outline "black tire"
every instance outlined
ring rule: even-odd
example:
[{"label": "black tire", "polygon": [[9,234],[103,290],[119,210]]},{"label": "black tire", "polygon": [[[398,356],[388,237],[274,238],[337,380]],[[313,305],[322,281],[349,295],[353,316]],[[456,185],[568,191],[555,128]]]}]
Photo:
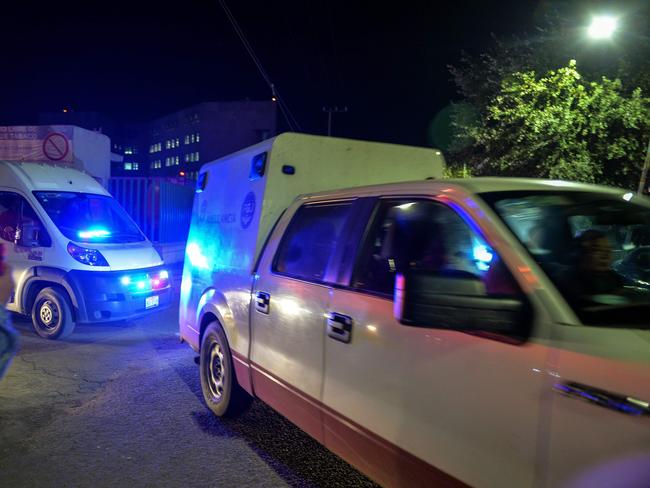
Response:
[{"label": "black tire", "polygon": [[201,342],[199,363],[201,384],[204,400],[209,409],[217,416],[235,416],[246,410],[253,399],[238,383],[234,372],[233,361],[225,333],[219,323],[214,321],[207,326]]},{"label": "black tire", "polygon": [[32,306],[32,323],[36,332],[42,337],[48,339],[55,340],[64,338],[71,334],[75,326],[71,305],[69,299],[65,293],[55,288],[47,287],[40,291],[36,297]]}]

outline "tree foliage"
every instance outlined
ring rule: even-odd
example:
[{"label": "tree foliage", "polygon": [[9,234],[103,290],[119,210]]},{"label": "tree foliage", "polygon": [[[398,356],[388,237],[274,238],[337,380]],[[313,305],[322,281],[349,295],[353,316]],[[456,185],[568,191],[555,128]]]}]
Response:
[{"label": "tree foliage", "polygon": [[648,34],[650,30],[650,3],[634,0],[634,8],[621,6],[620,11],[627,13],[621,20],[624,24],[611,41],[594,41],[587,38],[585,25],[587,18],[580,12],[589,10],[579,2],[568,2],[562,7],[558,5],[546,12],[532,31],[525,31],[504,39],[492,34],[492,40],[481,54],[474,55],[464,52],[457,64],[449,67],[452,78],[464,102],[469,103],[480,113],[501,88],[501,82],[513,73],[531,71],[542,73],[565,66],[573,59],[577,59],[583,76],[589,80],[597,81],[604,77],[621,80],[623,92],[628,95],[637,87],[641,88],[644,94],[650,94],[650,44]]},{"label": "tree foliage", "polygon": [[[474,175],[503,175],[559,178],[636,188],[649,137],[650,43],[638,34],[650,28],[647,3],[636,2],[637,11],[628,11],[627,28],[614,42],[597,44],[590,43],[567,19],[577,19],[575,13],[551,11],[534,33],[525,33],[507,40],[494,37],[491,46],[478,56],[464,55],[456,66],[449,67],[462,100],[453,105],[451,116],[453,134],[448,160],[452,169],[469,168]],[[580,74],[572,57],[580,58]]]},{"label": "tree foliage", "polygon": [[538,77],[534,71],[514,73],[502,80],[499,90],[485,108],[484,113],[474,118],[458,117],[455,122],[457,132],[471,142],[471,150],[465,156],[465,162],[471,166],[474,174],[555,178],[587,182],[594,182],[633,188],[638,180],[650,131],[650,99],[642,96],[640,89],[636,89],[628,96],[622,93],[621,81],[604,78],[599,82],[587,82],[578,72],[575,61],[571,61],[567,66]]}]

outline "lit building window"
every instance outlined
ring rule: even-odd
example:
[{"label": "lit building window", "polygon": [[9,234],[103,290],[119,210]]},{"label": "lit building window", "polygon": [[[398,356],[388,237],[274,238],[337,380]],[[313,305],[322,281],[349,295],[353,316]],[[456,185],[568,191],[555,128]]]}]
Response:
[{"label": "lit building window", "polygon": [[179,156],[176,156],[175,159],[175,165],[179,165]]},{"label": "lit building window", "polygon": [[124,170],[128,170],[126,171],[132,170],[132,163],[130,162],[125,162],[124,165]]},{"label": "lit building window", "polygon": [[137,171],[138,169],[139,171],[139,164],[138,162],[134,162],[133,164],[132,162],[132,169]]},{"label": "lit building window", "polygon": [[196,152],[195,155],[195,162],[198,162],[199,160],[199,152]]},{"label": "lit building window", "polygon": [[197,143],[200,142],[200,133],[197,132],[196,135],[196,141]]},{"label": "lit building window", "polygon": [[190,139],[189,135],[185,135],[184,142],[185,145],[189,144]]},{"label": "lit building window", "polygon": [[179,147],[180,143],[179,145],[179,138],[176,138],[175,141],[175,146],[178,147]]},{"label": "lit building window", "polygon": [[128,154],[133,154],[133,149],[131,147],[127,147],[124,149],[124,153],[125,155]]},{"label": "lit building window", "polygon": [[166,140],[165,147],[166,149],[170,149],[170,140]]}]

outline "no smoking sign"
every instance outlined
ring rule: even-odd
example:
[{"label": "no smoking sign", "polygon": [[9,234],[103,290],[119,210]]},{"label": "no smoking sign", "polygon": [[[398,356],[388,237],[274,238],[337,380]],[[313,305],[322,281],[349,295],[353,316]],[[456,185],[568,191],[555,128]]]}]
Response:
[{"label": "no smoking sign", "polygon": [[55,161],[63,160],[68,155],[69,149],[69,143],[67,137],[63,134],[58,132],[54,132],[47,135],[43,142],[42,146],[44,155],[50,160]]}]

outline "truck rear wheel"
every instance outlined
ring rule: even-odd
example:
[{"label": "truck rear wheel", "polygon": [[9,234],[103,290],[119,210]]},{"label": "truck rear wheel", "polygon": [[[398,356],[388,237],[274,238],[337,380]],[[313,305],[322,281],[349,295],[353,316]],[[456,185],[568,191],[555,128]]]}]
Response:
[{"label": "truck rear wheel", "polygon": [[44,338],[54,340],[63,338],[69,335],[73,331],[75,324],[72,314],[72,308],[66,295],[55,288],[51,287],[47,287],[40,291],[34,301],[32,308],[32,323],[38,335]]},{"label": "truck rear wheel", "polygon": [[199,363],[201,384],[204,400],[209,409],[217,416],[235,416],[242,412],[250,405],[252,398],[241,387],[238,383],[233,368],[233,361],[227,340],[224,331],[218,322],[214,321],[207,326],[201,342]]}]

